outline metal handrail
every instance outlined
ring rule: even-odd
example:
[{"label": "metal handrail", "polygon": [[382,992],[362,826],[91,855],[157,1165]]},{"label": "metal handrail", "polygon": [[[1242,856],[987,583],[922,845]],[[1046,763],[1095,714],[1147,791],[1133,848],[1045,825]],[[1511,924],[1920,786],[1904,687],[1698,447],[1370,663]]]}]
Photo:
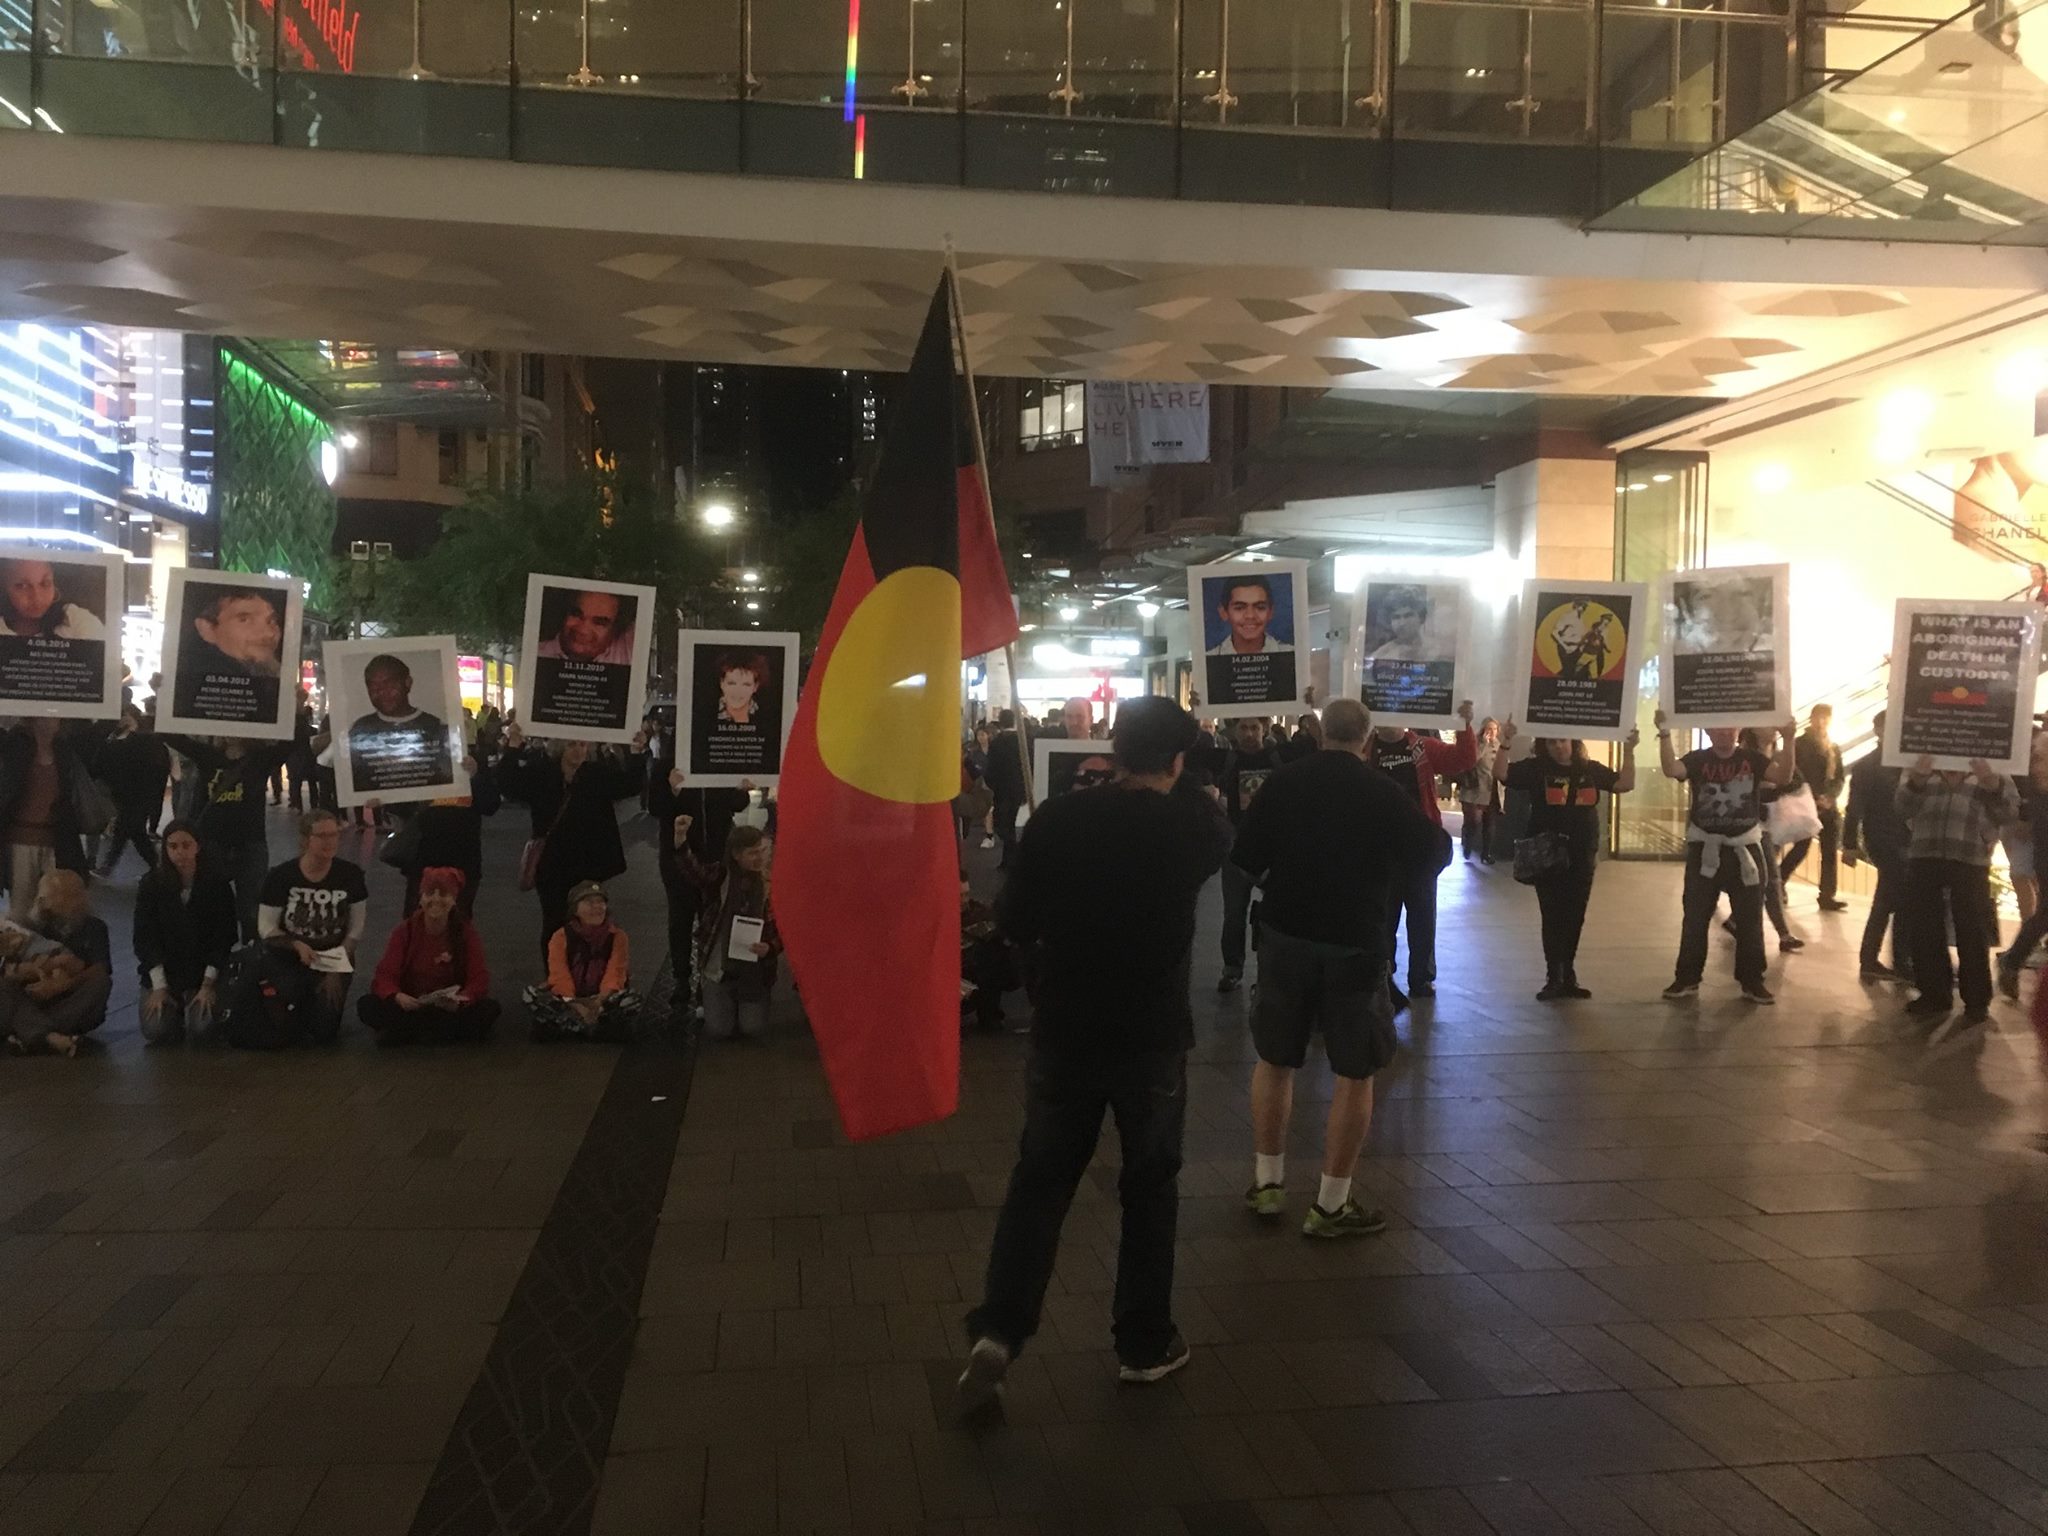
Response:
[{"label": "metal handrail", "polygon": [[[1732,28],[1783,29],[1791,53],[1801,16],[1657,6],[1634,0],[1400,0],[1414,11],[1457,9],[1517,13],[1521,25],[1514,92],[1499,104],[1515,115],[1514,131],[1500,137],[1530,139],[1546,108],[1581,104],[1542,95],[1534,32],[1539,16],[1580,16],[1587,21],[1582,129],[1588,143],[1625,142],[1605,111],[1610,82],[1602,78],[1608,18],[1670,21],[1674,51],[1682,29],[1715,28],[1717,77],[1726,75],[1727,39]],[[1432,67],[1394,57],[1395,0],[1361,0],[1368,24],[1342,34],[1332,47],[1330,62],[1313,73],[1337,126],[1369,136],[1393,137],[1404,86]],[[1256,0],[1171,0],[1171,107],[1158,115],[1177,129],[1198,118],[1187,111],[1190,103],[1213,109],[1214,126],[1235,126],[1244,103],[1241,60],[1233,57],[1232,14]],[[935,91],[921,80],[917,56],[920,5],[930,11],[942,0],[869,0],[870,6],[904,4],[906,68],[863,105],[865,110],[909,109],[936,95],[963,116],[971,110],[968,83],[980,79],[970,63],[970,12],[986,0],[950,0],[957,24],[956,89]],[[573,15],[577,61],[569,74],[541,78],[522,57],[517,0],[507,0],[507,35],[502,77],[509,89],[608,89],[622,74],[596,57],[589,0],[552,0],[558,9]],[[232,0],[240,19],[228,60],[149,60],[215,66],[226,62],[281,104],[284,76],[301,74],[284,66],[279,34],[283,6],[272,3],[265,18],[253,0]],[[1093,8],[1113,0],[1065,0],[1057,64],[1044,98],[1065,120],[1081,116],[1090,93],[1083,83],[1092,75],[1119,73],[1092,69],[1081,44]],[[737,25],[734,67],[691,77],[729,81],[726,93],[705,92],[706,99],[759,100],[764,89],[754,34],[758,0],[735,0]],[[420,0],[413,0],[407,64],[394,78],[464,85],[464,75],[434,70]],[[1218,21],[1213,57],[1194,57],[1184,41],[1192,5]],[[32,25],[27,40],[31,60],[72,51],[43,24]],[[1354,50],[1361,42],[1370,48],[1369,90],[1353,95]],[[653,61],[628,60],[633,79],[684,78],[652,67]],[[1197,69],[1209,71],[1215,88],[1198,96],[1192,79]],[[1717,120],[1725,114],[1725,84],[1711,102]],[[255,40],[268,31],[267,60]],[[47,15],[48,0],[34,0],[38,16]],[[838,10],[824,0],[821,16]]]}]

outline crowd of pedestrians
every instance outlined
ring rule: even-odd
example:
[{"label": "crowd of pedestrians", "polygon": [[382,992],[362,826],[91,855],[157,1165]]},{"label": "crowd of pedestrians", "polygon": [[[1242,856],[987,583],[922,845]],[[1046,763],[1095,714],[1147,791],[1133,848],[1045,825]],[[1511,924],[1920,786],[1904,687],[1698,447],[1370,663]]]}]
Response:
[{"label": "crowd of pedestrians", "polygon": [[[1546,737],[1523,752],[1515,721],[1474,723],[1469,702],[1450,737],[1373,725],[1361,703],[1339,699],[1296,729],[1247,718],[1207,727],[1167,699],[1127,701],[1105,732],[1079,699],[1041,728],[1004,714],[963,752],[963,791],[986,782],[987,824],[963,815],[963,833],[1002,844],[1006,877],[984,933],[1014,946],[1033,1009],[1024,1124],[956,1391],[963,1414],[988,1404],[1037,1330],[1065,1216],[1109,1113],[1121,1144],[1121,1227],[1111,1316],[1121,1380],[1148,1384],[1183,1367],[1191,1355],[1170,1308],[1198,894],[1221,870],[1221,993],[1245,985],[1248,940],[1257,957],[1250,1025],[1251,1178],[1243,1200],[1253,1218],[1276,1223],[1289,1209],[1286,1167],[1295,1078],[1318,1037],[1333,1078],[1319,1171],[1299,1228],[1307,1239],[1343,1240],[1381,1231],[1386,1218],[1357,1197],[1352,1180],[1371,1125],[1374,1077],[1395,1058],[1399,1013],[1435,990],[1435,882],[1453,855],[1440,805],[1457,800],[1465,859],[1493,863],[1511,821],[1516,880],[1535,887],[1546,972],[1540,1002],[1588,999],[1576,965],[1598,863],[1605,798],[1637,789],[1634,731],[1599,762],[1582,741]],[[1799,729],[1713,730],[1695,747],[1655,717],[1659,770],[1685,791],[1680,933],[1668,1000],[1688,1000],[1703,987],[1714,923],[1725,907],[1740,996],[1770,1006],[1763,924],[1769,916],[1788,955],[1804,947],[1784,915],[1786,884],[1818,846],[1819,910],[1839,913],[1839,867],[1870,859],[1878,880],[1858,959],[1862,979],[1916,984],[1906,1014],[1951,1028],[1983,1023],[1995,987],[2016,997],[2020,971],[2048,931],[2048,903],[2027,902],[2020,934],[1992,966],[1999,928],[1988,874],[1996,846],[2028,844],[2014,887],[2042,867],[2033,829],[2048,827],[2048,734],[2038,737],[2031,774],[2016,782],[1978,761],[1965,772],[1885,768],[1873,750],[1847,772],[1824,705]],[[1037,733],[1109,735],[1115,781],[1056,795],[1018,819],[1029,794],[1028,745]],[[1407,986],[1395,982],[1404,919]]]}]

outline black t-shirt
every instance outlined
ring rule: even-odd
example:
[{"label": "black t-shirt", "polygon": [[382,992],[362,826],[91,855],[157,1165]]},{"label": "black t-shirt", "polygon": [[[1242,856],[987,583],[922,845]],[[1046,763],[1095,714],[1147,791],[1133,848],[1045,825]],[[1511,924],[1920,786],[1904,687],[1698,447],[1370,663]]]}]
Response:
[{"label": "black t-shirt", "polygon": [[1415,805],[1421,804],[1421,772],[1419,766],[1425,759],[1425,750],[1420,739],[1411,732],[1393,741],[1384,741],[1375,733],[1367,744],[1371,763],[1394,781]]},{"label": "black t-shirt", "polygon": [[1760,751],[1739,746],[1723,759],[1710,748],[1700,748],[1681,757],[1691,789],[1690,822],[1705,833],[1732,836],[1744,834],[1761,822],[1763,777],[1773,760]]},{"label": "black t-shirt", "polygon": [[1386,917],[1390,883],[1396,874],[1440,870],[1449,858],[1449,840],[1420,808],[1413,793],[1402,794],[1386,775],[1350,752],[1328,748],[1273,772],[1243,817],[1231,858],[1245,872],[1266,877],[1261,920],[1294,938],[1364,950],[1386,961]]},{"label": "black t-shirt", "polygon": [[1576,851],[1590,851],[1598,841],[1598,795],[1614,790],[1618,776],[1610,767],[1594,762],[1560,765],[1544,754],[1513,762],[1504,781],[1507,787],[1527,794],[1531,803],[1527,827],[1528,834],[1557,833],[1568,837]]},{"label": "black t-shirt", "polygon": [[1080,790],[1044,802],[1028,821],[997,909],[1006,936],[1037,948],[1034,1036],[1042,1046],[1061,1051],[1112,1057],[1147,1051],[1185,1049],[1193,1044],[1189,977],[1199,891],[1220,866],[1230,843],[1228,823],[1209,793],[1184,783],[1169,794],[1121,783]]},{"label": "black t-shirt", "polygon": [[281,930],[290,937],[306,943],[313,950],[332,949],[342,944],[349,934],[352,904],[369,900],[363,869],[348,861],[336,859],[324,879],[315,882],[304,875],[296,858],[273,868],[266,877],[260,892],[260,906],[281,908]]},{"label": "black t-shirt", "polygon": [[1279,768],[1285,760],[1280,749],[1268,747],[1256,752],[1230,751],[1227,755],[1220,785],[1224,798],[1225,808],[1233,824],[1237,824],[1272,772]]}]

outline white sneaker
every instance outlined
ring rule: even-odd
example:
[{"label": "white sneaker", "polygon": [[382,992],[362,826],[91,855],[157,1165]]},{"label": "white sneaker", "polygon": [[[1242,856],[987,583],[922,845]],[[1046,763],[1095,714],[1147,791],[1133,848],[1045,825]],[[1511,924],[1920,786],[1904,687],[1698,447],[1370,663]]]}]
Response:
[{"label": "white sneaker", "polygon": [[1012,1356],[1009,1349],[995,1339],[985,1337],[975,1340],[966,1365],[956,1383],[955,1407],[957,1416],[966,1419],[987,1406],[998,1396]]}]

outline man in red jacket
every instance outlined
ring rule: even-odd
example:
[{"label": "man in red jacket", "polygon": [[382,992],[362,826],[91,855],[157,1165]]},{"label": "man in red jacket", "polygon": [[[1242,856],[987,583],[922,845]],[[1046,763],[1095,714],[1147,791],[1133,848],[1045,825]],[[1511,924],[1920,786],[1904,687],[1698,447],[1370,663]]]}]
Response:
[{"label": "man in red jacket", "polygon": [[[1477,763],[1477,741],[1472,725],[1474,706],[1468,699],[1457,708],[1462,726],[1451,743],[1400,727],[1378,727],[1368,748],[1368,761],[1391,776],[1440,830],[1442,824],[1436,789],[1438,776],[1455,777],[1468,771]],[[1392,957],[1402,910],[1406,910],[1408,929],[1408,993],[1389,985],[1396,1012],[1406,1007],[1410,997],[1433,997],[1435,988],[1436,871],[1418,867],[1388,903],[1387,954]]]}]

